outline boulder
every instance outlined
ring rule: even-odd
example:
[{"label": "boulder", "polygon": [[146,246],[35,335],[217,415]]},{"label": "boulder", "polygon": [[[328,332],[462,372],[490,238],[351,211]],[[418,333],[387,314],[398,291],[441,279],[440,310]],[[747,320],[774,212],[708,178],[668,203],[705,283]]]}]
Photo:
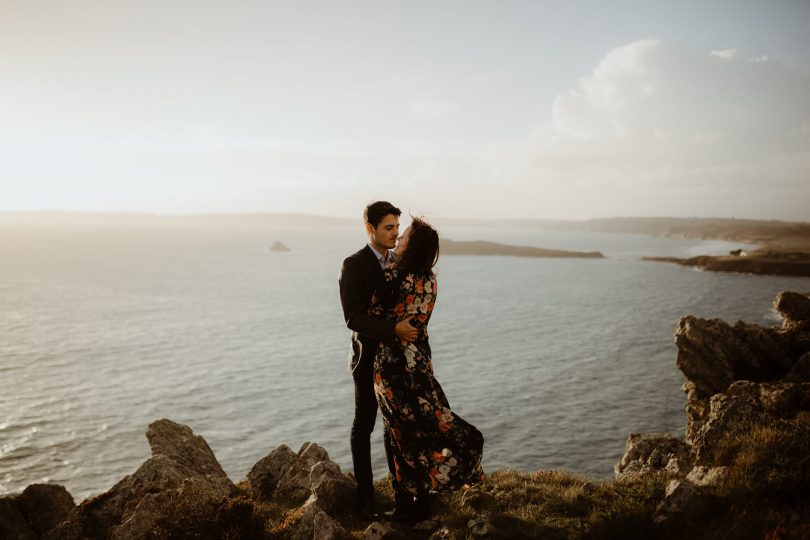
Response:
[{"label": "boulder", "polygon": [[801,356],[793,365],[784,379],[788,381],[799,382],[810,382],[810,351]]},{"label": "boulder", "polygon": [[10,496],[0,497],[0,538],[14,540],[35,540],[39,538],[29,524],[25,516],[17,504],[16,497]]},{"label": "boulder", "polygon": [[356,483],[350,478],[342,474],[338,464],[328,459],[318,462],[312,466],[310,473],[310,484],[311,492],[310,501],[315,503],[330,515],[344,514],[350,512],[356,490]]},{"label": "boulder", "polygon": [[781,314],[784,320],[783,325],[789,328],[805,326],[810,320],[810,294],[801,294],[789,291],[779,292],[776,298],[773,305]]},{"label": "boulder", "polygon": [[[63,486],[52,484],[31,484],[20,495],[2,498],[9,502],[0,506],[0,538],[26,537],[26,528],[37,538],[44,535],[68,517],[75,507],[73,498]],[[8,526],[17,531],[13,533],[6,530]]]},{"label": "boulder", "polygon": [[636,479],[643,475],[665,471],[678,473],[685,468],[684,464],[689,463],[689,446],[681,440],[665,433],[650,433],[646,434],[629,434],[624,454],[614,468],[616,480],[631,480]]},{"label": "boulder", "polygon": [[361,537],[362,540],[383,540],[387,538],[391,538],[395,536],[394,530],[390,524],[386,522],[373,522],[365,529]]},{"label": "boulder", "polygon": [[216,460],[210,448],[202,437],[194,435],[190,427],[163,419],[150,424],[146,434],[152,450],[152,457],[142,464],[135,473],[126,476],[105,493],[84,501],[68,519],[62,523],[51,534],[52,538],[69,539],[86,537],[139,538],[151,529],[157,517],[156,512],[162,509],[162,504],[171,499],[171,492],[178,489],[189,479],[203,492],[213,497],[232,494],[236,489]]},{"label": "boulder", "polygon": [[729,468],[725,466],[718,466],[710,467],[710,466],[696,465],[689,473],[686,477],[687,481],[696,486],[712,486],[721,485],[729,478]]},{"label": "boulder", "polygon": [[777,329],[766,329],[739,321],[733,327],[718,319],[709,320],[688,316],[680,319],[676,328],[675,339],[677,347],[676,365],[694,385],[694,400],[705,399],[717,393],[724,392],[734,381],[743,379],[757,382],[772,380],[784,376],[798,358],[793,337]]},{"label": "boulder", "polygon": [[317,499],[322,510],[339,511],[352,499],[355,487],[353,480],[340,472],[340,467],[330,459],[326,450],[314,443],[306,442],[296,455],[286,444],[280,446],[256,463],[247,476],[248,491],[252,497],[261,500],[277,499],[290,504],[301,504],[311,496]]},{"label": "boulder", "polygon": [[750,397],[743,395],[716,394],[710,398],[710,410],[705,421],[694,437],[692,448],[697,464],[710,463],[712,450],[722,438],[745,432],[750,429],[752,423],[762,418],[762,412],[758,403]]},{"label": "boulder", "polygon": [[482,512],[474,515],[473,518],[468,521],[467,526],[470,535],[474,537],[489,537],[497,535],[496,530],[492,523],[490,514],[487,512]]},{"label": "boulder", "polygon": [[316,505],[310,503],[301,516],[290,528],[285,536],[289,540],[348,540],[352,538],[351,534],[347,531],[337,522]]},{"label": "boulder", "polygon": [[658,506],[653,515],[653,522],[660,525],[676,524],[686,516],[705,510],[715,504],[715,499],[704,488],[696,486],[686,480],[671,480],[666,488],[665,497]]}]

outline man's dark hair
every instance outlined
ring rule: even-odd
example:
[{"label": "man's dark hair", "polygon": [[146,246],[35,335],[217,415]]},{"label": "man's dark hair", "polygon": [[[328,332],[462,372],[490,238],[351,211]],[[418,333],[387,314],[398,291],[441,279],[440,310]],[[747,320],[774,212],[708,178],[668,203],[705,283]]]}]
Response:
[{"label": "man's dark hair", "polygon": [[412,218],[411,229],[406,248],[396,262],[396,266],[402,269],[407,273],[413,273],[433,277],[434,275],[433,268],[439,259],[439,239],[438,232],[424,218]]},{"label": "man's dark hair", "polygon": [[386,201],[377,201],[370,204],[365,208],[364,215],[364,221],[372,225],[372,227],[376,228],[386,215],[392,214],[398,217],[401,215],[401,210],[390,203]]}]

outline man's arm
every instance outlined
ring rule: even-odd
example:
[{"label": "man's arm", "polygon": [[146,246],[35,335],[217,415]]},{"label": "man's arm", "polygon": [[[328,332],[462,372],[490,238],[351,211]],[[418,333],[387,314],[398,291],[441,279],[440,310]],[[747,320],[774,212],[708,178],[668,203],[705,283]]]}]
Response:
[{"label": "man's arm", "polygon": [[353,257],[348,257],[343,263],[339,279],[340,298],[345,321],[348,328],[361,334],[385,342],[391,342],[395,336],[396,321],[384,319],[368,315],[367,311],[370,299],[364,286],[364,277],[360,261]]}]

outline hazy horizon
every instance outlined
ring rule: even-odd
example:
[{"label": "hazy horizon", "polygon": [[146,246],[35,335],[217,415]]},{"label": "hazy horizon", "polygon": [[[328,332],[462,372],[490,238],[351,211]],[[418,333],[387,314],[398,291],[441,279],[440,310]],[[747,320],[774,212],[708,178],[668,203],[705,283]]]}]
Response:
[{"label": "hazy horizon", "polygon": [[412,213],[451,218],[576,220],[660,216],[810,221],[810,3],[799,0],[654,3],[632,0],[617,1],[391,2],[360,0],[339,3],[248,0],[237,5],[180,0],[169,4],[123,0],[115,3],[0,0],[0,208],[6,211],[144,212],[165,215],[257,213],[295,213],[354,218],[372,200],[385,199]]}]

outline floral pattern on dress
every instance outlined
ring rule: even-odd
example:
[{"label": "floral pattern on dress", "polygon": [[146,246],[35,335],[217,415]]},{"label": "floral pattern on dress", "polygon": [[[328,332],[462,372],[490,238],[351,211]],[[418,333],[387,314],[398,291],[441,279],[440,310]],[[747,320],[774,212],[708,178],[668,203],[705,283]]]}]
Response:
[{"label": "floral pattern on dress", "polygon": [[374,361],[374,383],[375,393],[384,421],[386,451],[394,468],[392,475],[401,488],[416,495],[420,490],[449,491],[484,479],[481,464],[483,437],[480,431],[453,412],[441,387],[434,376],[427,328],[435,303],[437,288],[435,277],[409,273],[402,275],[395,269],[385,270],[387,289],[372,299],[370,313],[399,321],[412,315],[411,324],[418,329],[418,336],[412,343],[395,340],[393,344],[380,344]]}]

